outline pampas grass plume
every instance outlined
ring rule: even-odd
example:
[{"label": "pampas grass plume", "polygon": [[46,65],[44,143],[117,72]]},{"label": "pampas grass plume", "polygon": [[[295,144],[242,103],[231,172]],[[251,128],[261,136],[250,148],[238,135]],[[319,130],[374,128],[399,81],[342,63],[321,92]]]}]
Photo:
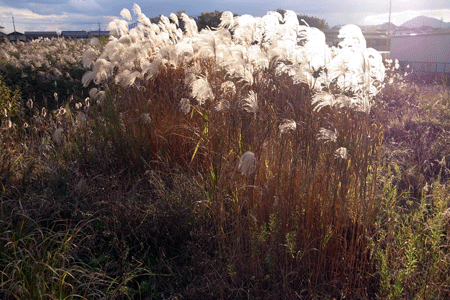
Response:
[{"label": "pampas grass plume", "polygon": [[34,108],[33,107],[33,103],[32,99],[28,99],[27,103],[26,101],[26,106],[30,109]]},{"label": "pampas grass plume", "polygon": [[191,107],[190,102],[188,98],[182,98],[180,101],[179,106],[181,111],[185,114],[189,114]]},{"label": "pampas grass plume", "polygon": [[254,91],[250,91],[247,96],[243,101],[243,106],[245,111],[256,114],[258,110],[258,106],[257,95]]},{"label": "pampas grass plume", "polygon": [[286,133],[290,131],[295,131],[297,126],[296,122],[294,120],[288,119],[284,119],[280,125],[279,126],[280,133],[282,134]]},{"label": "pampas grass plume", "polygon": [[255,154],[250,151],[246,151],[241,157],[239,161],[238,168],[242,175],[248,177],[254,173],[256,169],[256,161]]},{"label": "pampas grass plume", "polygon": [[197,99],[199,105],[203,105],[206,100],[212,100],[214,99],[214,95],[212,91],[211,87],[209,83],[205,77],[203,77],[196,79],[192,84],[192,96]]},{"label": "pampas grass plume", "polygon": [[327,92],[322,92],[324,91],[314,94],[314,96],[312,98],[312,105],[316,105],[314,109],[315,111],[319,111],[324,107],[328,106],[333,107],[335,103],[335,97],[334,95]]},{"label": "pampas grass plume", "polygon": [[347,148],[343,147],[339,147],[341,148],[336,149],[334,153],[335,157],[335,158],[339,158],[346,159],[348,158],[348,152]]},{"label": "pampas grass plume", "polygon": [[321,128],[318,135],[318,139],[321,140],[325,140],[325,142],[332,141],[332,142],[336,142],[337,140],[337,131],[335,130],[334,132],[328,129],[322,128]]},{"label": "pampas grass plume", "polygon": [[129,10],[125,8],[124,7],[120,13],[121,16],[125,19],[129,21],[133,20],[132,19],[131,14]]},{"label": "pampas grass plume", "polygon": [[52,136],[52,140],[57,144],[60,144],[61,142],[61,136],[63,132],[63,128],[57,128],[53,134]]}]

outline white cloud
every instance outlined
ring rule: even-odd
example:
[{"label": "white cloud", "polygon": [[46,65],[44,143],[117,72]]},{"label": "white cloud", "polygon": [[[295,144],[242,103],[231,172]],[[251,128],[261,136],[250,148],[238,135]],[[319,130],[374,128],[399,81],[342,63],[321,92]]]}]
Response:
[{"label": "white cloud", "polygon": [[4,27],[3,32],[8,33],[13,31],[12,17],[14,17],[15,25],[16,30],[20,32],[29,31],[50,31],[73,30],[85,30],[98,29],[98,22],[101,23],[102,30],[106,29],[108,23],[117,16],[95,16],[82,13],[61,12],[60,14],[38,14],[27,8],[15,8],[3,5],[0,1],[0,25]]},{"label": "white cloud", "polygon": [[68,4],[72,6],[74,8],[81,11],[94,10],[100,10],[102,7],[98,4],[96,0],[69,0]]}]

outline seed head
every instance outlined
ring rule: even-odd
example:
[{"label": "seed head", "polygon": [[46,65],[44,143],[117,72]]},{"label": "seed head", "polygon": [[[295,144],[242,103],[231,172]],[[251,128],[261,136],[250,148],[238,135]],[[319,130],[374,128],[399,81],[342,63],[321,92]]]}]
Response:
[{"label": "seed head", "polygon": [[33,103],[32,99],[28,99],[27,104],[26,102],[26,106],[30,109],[34,108],[33,107]]},{"label": "seed head", "polygon": [[339,158],[346,159],[348,158],[348,152],[347,148],[343,147],[339,147],[341,148],[336,149],[334,154],[335,156],[335,158]]},{"label": "seed head", "polygon": [[255,155],[252,151],[248,151],[244,153],[240,159],[238,166],[238,168],[242,175],[246,176],[247,177],[251,175],[255,172],[256,168],[256,160]]},{"label": "seed head", "polygon": [[78,124],[85,124],[86,122],[86,115],[82,112],[78,112],[76,116],[76,120]]},{"label": "seed head", "polygon": [[328,129],[322,128],[321,128],[318,135],[318,139],[321,140],[325,140],[325,142],[331,141],[336,142],[337,140],[337,131],[335,130],[334,132]]},{"label": "seed head", "polygon": [[258,106],[257,95],[254,91],[250,91],[247,96],[243,101],[243,106],[245,111],[252,113],[256,113],[258,110]]},{"label": "seed head", "polygon": [[225,100],[221,100],[223,101],[219,101],[219,103],[215,106],[215,110],[217,111],[221,111],[224,110],[229,109],[230,103],[229,105],[229,101]]},{"label": "seed head", "polygon": [[223,94],[233,96],[236,94],[236,88],[235,84],[231,81],[226,81],[221,84],[221,88],[220,88]]},{"label": "seed head", "polygon": [[66,111],[66,109],[62,107],[58,110],[57,115],[65,115]]},{"label": "seed head", "polygon": [[180,109],[184,114],[189,114],[191,107],[189,99],[185,98],[182,98],[179,103]]},{"label": "seed head", "polygon": [[295,121],[290,119],[284,119],[280,125],[279,126],[280,133],[282,134],[286,133],[290,131],[295,131],[296,129],[296,125],[297,125]]},{"label": "seed head", "polygon": [[196,98],[199,104],[199,105],[203,105],[205,101],[209,99],[212,100],[214,99],[214,95],[213,93],[210,85],[206,78],[203,77],[196,80],[192,83],[192,96]]},{"label": "seed head", "polygon": [[149,114],[147,113],[143,113],[141,116],[142,119],[145,124],[147,124],[151,123],[151,118]]},{"label": "seed head", "polygon": [[53,134],[52,137],[53,141],[57,144],[60,144],[61,142],[61,135],[63,131],[63,129],[61,128],[57,128]]},{"label": "seed head", "polygon": [[125,19],[129,21],[133,20],[132,19],[131,14],[129,10],[125,8],[124,7],[120,13],[121,16]]}]

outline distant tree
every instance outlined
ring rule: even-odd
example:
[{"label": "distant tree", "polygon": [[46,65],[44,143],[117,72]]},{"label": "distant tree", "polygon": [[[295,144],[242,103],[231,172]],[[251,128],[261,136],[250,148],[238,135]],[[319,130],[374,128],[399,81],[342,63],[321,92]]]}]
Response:
[{"label": "distant tree", "polygon": [[275,11],[281,14],[283,17],[284,15],[286,11],[286,10],[279,8]]},{"label": "distant tree", "polygon": [[220,23],[220,19],[222,12],[220,11],[214,10],[216,11],[212,12],[201,13],[201,15],[195,18],[197,25],[199,31],[205,28],[210,27],[208,28],[213,28],[217,27]]},{"label": "distant tree", "polygon": [[299,21],[299,23],[304,25],[303,21],[301,21],[302,19],[311,27],[315,27],[321,30],[326,29],[330,28],[329,27],[328,23],[323,19],[321,19],[317,17],[301,14],[297,14],[297,17]]},{"label": "distant tree", "polygon": [[[324,29],[328,29],[329,27],[328,23],[323,19],[318,18],[318,17],[306,15],[304,14],[297,14],[297,17],[301,25],[305,25],[303,21],[301,21],[302,19],[311,27],[315,27],[322,30]],[[286,10],[279,8],[275,10],[283,16],[285,15]]]},{"label": "distant tree", "polygon": [[181,15],[187,11],[183,10],[179,10],[181,11],[177,11],[176,13],[178,20],[179,24],[179,28],[181,28],[184,32],[185,28],[185,24],[183,20],[181,19]]},{"label": "distant tree", "polygon": [[160,16],[156,16],[158,17],[149,18],[151,22],[151,23],[158,24],[160,20]]}]

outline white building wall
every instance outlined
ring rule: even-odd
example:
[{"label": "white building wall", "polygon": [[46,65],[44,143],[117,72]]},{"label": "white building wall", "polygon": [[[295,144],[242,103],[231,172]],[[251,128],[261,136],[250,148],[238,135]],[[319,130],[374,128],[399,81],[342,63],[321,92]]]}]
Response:
[{"label": "white building wall", "polygon": [[397,59],[401,61],[429,62],[450,63],[450,32],[444,33],[422,34],[398,36],[391,36],[390,55],[390,59]]}]

